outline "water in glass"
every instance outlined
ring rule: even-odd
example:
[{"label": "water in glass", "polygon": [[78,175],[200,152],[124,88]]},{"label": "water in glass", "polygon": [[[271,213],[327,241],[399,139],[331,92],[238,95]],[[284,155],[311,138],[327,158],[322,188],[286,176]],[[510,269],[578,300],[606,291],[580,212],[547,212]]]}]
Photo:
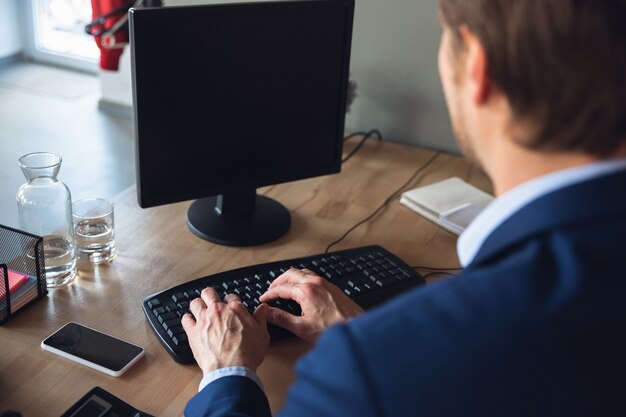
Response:
[{"label": "water in glass", "polygon": [[115,256],[116,252],[115,248],[114,231],[113,206],[110,202],[104,199],[94,198],[76,201],[73,205],[73,217],[75,238],[79,259],[93,263],[97,263],[111,261]]}]

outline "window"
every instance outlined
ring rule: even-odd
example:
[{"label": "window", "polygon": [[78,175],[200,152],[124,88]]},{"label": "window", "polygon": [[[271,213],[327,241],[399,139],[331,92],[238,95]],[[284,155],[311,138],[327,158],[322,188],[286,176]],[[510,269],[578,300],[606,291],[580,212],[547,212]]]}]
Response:
[{"label": "window", "polygon": [[29,0],[24,3],[23,11],[26,29],[25,40],[25,53],[28,58],[35,61],[44,62],[95,73],[99,56],[99,51],[92,36],[87,35],[84,30],[84,26],[92,20],[91,0]]}]

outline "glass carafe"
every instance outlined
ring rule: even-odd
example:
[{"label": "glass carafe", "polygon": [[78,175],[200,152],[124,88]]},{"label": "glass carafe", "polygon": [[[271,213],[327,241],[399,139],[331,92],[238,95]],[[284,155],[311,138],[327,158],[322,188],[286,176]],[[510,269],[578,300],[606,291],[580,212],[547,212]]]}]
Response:
[{"label": "glass carafe", "polygon": [[70,192],[66,185],[57,179],[62,160],[61,156],[51,153],[39,152],[25,155],[18,160],[19,165],[22,170],[27,182],[20,187],[16,196],[18,208],[20,225],[23,230],[43,237],[44,241],[45,274],[48,287],[57,287],[66,285],[72,282],[76,276],[76,253],[72,225],[71,197]]}]

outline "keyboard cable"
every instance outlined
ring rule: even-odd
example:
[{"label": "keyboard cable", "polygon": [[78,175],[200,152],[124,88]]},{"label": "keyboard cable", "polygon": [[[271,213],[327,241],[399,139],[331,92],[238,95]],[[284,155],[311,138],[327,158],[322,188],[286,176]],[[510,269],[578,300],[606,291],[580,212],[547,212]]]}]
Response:
[{"label": "keyboard cable", "polygon": [[445,277],[455,277],[458,275],[451,272],[446,272],[440,271],[442,272],[434,271],[432,272],[430,272],[424,275],[422,275],[422,278],[426,279],[432,276],[439,275],[441,275]]},{"label": "keyboard cable", "polygon": [[411,268],[415,270],[421,269],[430,271],[421,277],[425,278],[429,278],[427,277],[438,275],[449,276],[453,277],[458,275],[453,272],[459,272],[463,270],[463,268],[433,268],[425,266],[412,266]]}]

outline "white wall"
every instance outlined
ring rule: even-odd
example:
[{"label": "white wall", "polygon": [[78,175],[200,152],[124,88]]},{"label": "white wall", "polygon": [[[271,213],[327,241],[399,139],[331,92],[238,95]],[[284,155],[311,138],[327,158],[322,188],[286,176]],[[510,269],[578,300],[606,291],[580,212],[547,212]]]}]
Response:
[{"label": "white wall", "polygon": [[[352,78],[358,83],[358,97],[346,121],[346,130],[353,131],[378,128],[387,139],[404,143],[458,152],[452,133],[437,71],[437,53],[440,31],[437,19],[438,2],[434,0],[356,0],[351,69]],[[102,95],[107,95],[111,91],[117,91],[113,100],[123,96],[118,92],[127,91],[126,102],[131,104],[130,91],[124,84],[130,85],[129,76],[122,73],[129,71],[127,60],[121,74],[128,80],[121,80]],[[164,0],[166,6],[237,2],[241,0]],[[112,84],[110,76],[102,81]]]},{"label": "white wall", "polygon": [[438,0],[356,0],[351,66],[353,79],[358,83],[358,98],[347,120],[347,130],[366,130],[377,127],[390,140],[451,151],[457,151],[437,70],[437,55],[440,33],[437,15]]},{"label": "white wall", "polygon": [[20,53],[22,50],[22,44],[20,34],[19,14],[18,5],[19,0],[0,0],[0,59],[3,58]]}]

